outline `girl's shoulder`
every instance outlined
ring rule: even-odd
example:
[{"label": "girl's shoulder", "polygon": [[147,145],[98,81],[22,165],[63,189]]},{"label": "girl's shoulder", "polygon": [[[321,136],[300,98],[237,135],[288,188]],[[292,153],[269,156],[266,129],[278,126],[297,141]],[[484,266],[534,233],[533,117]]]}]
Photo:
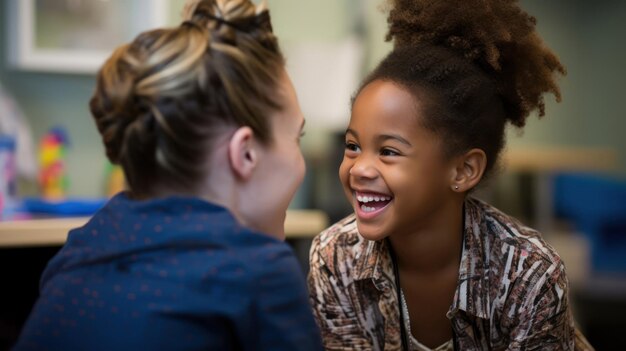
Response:
[{"label": "girl's shoulder", "polygon": [[480,200],[472,199],[468,201],[470,224],[466,226],[466,246],[472,247],[473,259],[486,261],[481,263],[488,267],[493,277],[497,280],[505,279],[511,281],[521,278],[548,276],[550,281],[554,282],[559,281],[562,285],[566,279],[565,272],[565,266],[556,250],[545,240],[541,232],[525,225],[519,220]]},{"label": "girl's shoulder", "polygon": [[469,216],[476,216],[477,218],[471,220],[476,227],[477,223],[480,227],[483,240],[489,240],[493,249],[500,249],[521,250],[528,254],[552,263],[560,260],[557,252],[544,238],[541,232],[523,223],[516,218],[483,201],[471,198],[468,202],[471,208]]},{"label": "girl's shoulder", "polygon": [[355,214],[352,214],[340,220],[324,230],[315,237],[314,241],[321,247],[341,245],[354,245],[361,237],[358,233]]},{"label": "girl's shoulder", "polygon": [[312,266],[319,266],[324,265],[334,273],[338,270],[342,270],[347,267],[336,267],[337,263],[343,266],[357,266],[359,260],[365,258],[367,252],[372,251],[372,247],[378,244],[363,238],[358,232],[355,215],[352,214],[330,226],[315,237],[311,246],[311,253],[310,258]]}]

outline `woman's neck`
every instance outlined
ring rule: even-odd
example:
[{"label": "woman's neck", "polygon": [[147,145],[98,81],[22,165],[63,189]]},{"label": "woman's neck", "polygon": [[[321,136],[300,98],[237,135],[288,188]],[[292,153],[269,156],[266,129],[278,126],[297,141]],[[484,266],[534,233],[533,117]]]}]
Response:
[{"label": "woman's neck", "polygon": [[426,225],[416,226],[417,230],[412,232],[389,235],[389,240],[393,250],[400,270],[407,273],[424,275],[437,274],[454,266],[458,268],[463,238],[463,201],[450,201],[443,206],[431,217]]}]

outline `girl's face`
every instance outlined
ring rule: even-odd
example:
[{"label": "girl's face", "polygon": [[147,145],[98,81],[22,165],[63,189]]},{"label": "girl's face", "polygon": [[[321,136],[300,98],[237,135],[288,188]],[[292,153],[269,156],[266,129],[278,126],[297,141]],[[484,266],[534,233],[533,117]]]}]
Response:
[{"label": "girl's face", "polygon": [[300,139],[303,132],[304,118],[299,105],[295,91],[289,78],[285,72],[282,78],[278,94],[281,94],[283,99],[281,111],[277,111],[270,119],[272,140],[269,145],[260,147],[261,153],[255,174],[254,180],[246,199],[242,205],[245,219],[253,228],[284,240],[284,224],[286,212],[289,205],[304,177],[305,171],[305,163],[300,147]]},{"label": "girl's face", "polygon": [[422,106],[421,102],[405,89],[391,82],[378,80],[367,85],[359,94],[354,103],[351,119],[345,137],[346,146],[343,160],[339,170],[339,175],[347,197],[352,204],[356,214],[358,230],[363,237],[370,240],[379,240],[396,233],[409,233],[417,231],[428,223],[430,216],[450,197],[450,186],[454,168],[451,162],[446,160],[442,151],[442,140],[435,134],[420,124]]}]

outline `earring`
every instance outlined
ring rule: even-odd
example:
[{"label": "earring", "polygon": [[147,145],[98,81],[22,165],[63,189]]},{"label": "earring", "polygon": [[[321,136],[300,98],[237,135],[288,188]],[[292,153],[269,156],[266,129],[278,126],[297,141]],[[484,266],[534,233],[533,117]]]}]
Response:
[{"label": "earring", "polygon": [[454,188],[455,190],[459,190],[459,186],[457,185],[455,185]]}]

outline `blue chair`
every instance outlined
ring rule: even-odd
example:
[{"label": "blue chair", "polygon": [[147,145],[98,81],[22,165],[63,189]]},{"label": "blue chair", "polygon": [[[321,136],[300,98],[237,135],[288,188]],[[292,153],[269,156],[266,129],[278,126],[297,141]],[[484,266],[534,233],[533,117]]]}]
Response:
[{"label": "blue chair", "polygon": [[594,272],[621,273],[626,272],[626,180],[622,180],[594,174],[574,173],[565,173],[554,176],[554,197],[555,215],[570,220],[579,231],[588,238],[591,246],[591,267]]}]

